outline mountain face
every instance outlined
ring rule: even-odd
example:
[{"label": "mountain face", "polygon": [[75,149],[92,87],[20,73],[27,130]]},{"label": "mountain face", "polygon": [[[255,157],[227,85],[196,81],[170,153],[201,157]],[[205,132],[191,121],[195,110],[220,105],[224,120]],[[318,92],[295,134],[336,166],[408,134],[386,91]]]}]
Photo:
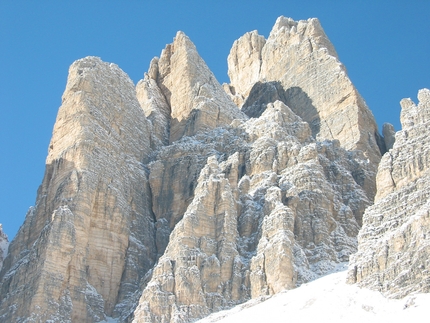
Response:
[{"label": "mountain face", "polygon": [[363,219],[363,227],[358,237],[358,252],[351,257],[349,282],[380,291],[388,297],[399,298],[414,292],[426,293],[430,292],[430,256],[430,193],[429,189],[430,177],[430,142],[428,133],[430,128],[430,92],[427,88],[418,92],[419,103],[417,105],[408,98],[401,101],[401,116],[402,130],[396,133],[394,146],[382,157],[377,176],[378,192],[376,196],[374,205],[366,209]]},{"label": "mountain face", "polygon": [[0,226],[0,271],[3,265],[3,261],[7,254],[9,243],[7,235],[3,232],[2,225],[1,223]]},{"label": "mountain face", "polygon": [[151,153],[149,136],[150,126],[136,97],[134,86],[126,74],[115,65],[106,63],[97,58],[89,57],[75,62],[70,68],[67,84],[50,143],[44,179],[39,188],[35,207],[29,210],[24,223],[12,242],[3,266],[1,289],[2,300],[1,315],[4,321],[11,322],[26,318],[28,322],[54,321],[94,322],[102,320],[138,288],[141,276],[152,267],[155,261],[155,228],[151,206],[150,191],[147,171],[143,163]]},{"label": "mountain face", "polygon": [[[234,127],[217,129],[178,142],[168,147],[168,156],[177,151],[189,155],[201,151],[201,155],[210,157],[200,161],[202,166],[192,198],[181,220],[173,229],[165,251],[154,268],[151,279],[144,290],[138,307],[135,312],[135,322],[185,321],[200,318],[214,311],[240,303],[255,297],[276,293],[286,288],[293,288],[333,269],[336,264],[346,260],[356,247],[356,238],[363,211],[370,203],[363,188],[354,180],[353,173],[362,172],[363,176],[369,176],[368,164],[363,162],[361,154],[350,153],[341,148],[338,141],[316,142],[311,135],[310,127],[281,102],[269,103],[260,118],[236,122]],[[161,167],[162,163],[157,161],[149,167]]]},{"label": "mountain face", "polygon": [[380,150],[377,143],[379,138],[374,118],[361,97],[347,76],[345,67],[339,62],[337,54],[317,19],[296,22],[290,18],[279,17],[266,40],[255,31],[246,34],[235,41],[228,57],[228,71],[231,81],[229,88],[234,99],[251,117],[258,117],[268,100],[261,95],[277,96],[299,116],[310,125],[313,137],[320,141],[338,139],[343,147],[350,150],[360,149],[374,163],[378,163],[380,158]]},{"label": "mountain face", "polygon": [[[413,160],[414,170],[409,165],[408,153],[399,147],[410,147],[388,124],[380,137],[372,114],[348,78],[345,69],[316,18],[297,22],[280,16],[267,40],[255,32],[247,33],[234,43],[228,59],[230,84],[220,85],[187,36],[180,31],[159,57],[152,60],[148,71],[135,87],[127,75],[116,66],[90,56],[72,64],[49,148],[44,179],[38,191],[37,200],[11,244],[0,274],[0,319],[6,322],[99,322],[113,316],[118,322],[189,322],[255,298],[294,288],[329,272],[357,251],[357,234],[361,245],[367,244],[365,231],[374,224],[369,212],[389,194],[420,179],[427,164],[425,147]],[[359,248],[354,260],[352,281],[360,281],[373,265],[365,262],[368,256]],[[415,111],[427,103],[420,103],[404,120],[410,126],[425,118]],[[418,151],[420,142],[409,129],[403,137],[416,142]],[[415,218],[408,220],[409,210],[399,215],[413,227]],[[412,236],[401,245],[406,249],[416,237]],[[428,92],[419,95],[421,102],[428,102]],[[383,158],[377,175],[381,154],[393,147]],[[419,277],[411,274],[411,287]],[[395,202],[388,202],[394,211],[398,212]],[[381,244],[374,244],[375,252],[382,250]],[[379,279],[385,281],[391,277],[387,274]],[[377,188],[377,203],[372,207]],[[416,134],[425,135],[416,128]]]}]

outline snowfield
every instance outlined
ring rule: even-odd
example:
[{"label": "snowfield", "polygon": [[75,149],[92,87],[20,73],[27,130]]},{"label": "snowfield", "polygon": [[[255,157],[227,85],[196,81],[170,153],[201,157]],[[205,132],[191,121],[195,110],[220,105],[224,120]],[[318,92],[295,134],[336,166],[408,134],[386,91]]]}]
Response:
[{"label": "snowfield", "polygon": [[230,323],[244,322],[248,323],[261,322],[279,323],[284,322],[345,322],[351,323],[388,322],[427,322],[430,317],[430,294],[422,294],[412,295],[399,300],[387,299],[378,292],[360,288],[354,285],[345,284],[347,271],[346,264],[341,272],[333,273],[321,278],[303,285],[296,289],[282,292],[275,295],[266,300],[262,299],[254,299],[228,310],[213,314],[197,322],[202,323],[216,322],[221,323]]}]

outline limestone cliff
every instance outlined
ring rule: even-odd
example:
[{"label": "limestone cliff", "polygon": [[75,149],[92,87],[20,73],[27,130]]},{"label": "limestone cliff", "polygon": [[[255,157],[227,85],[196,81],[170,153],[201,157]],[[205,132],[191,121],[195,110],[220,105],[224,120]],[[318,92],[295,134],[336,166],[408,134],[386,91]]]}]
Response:
[{"label": "limestone cliff", "polygon": [[402,130],[396,133],[393,147],[383,157],[379,166],[377,177],[378,191],[374,205],[367,209],[364,215],[364,221],[358,237],[359,241],[358,252],[351,257],[349,282],[380,291],[386,296],[399,298],[414,292],[430,292],[430,148],[430,90],[424,89],[418,92],[419,104],[415,103],[408,98],[401,101],[401,116]]},{"label": "limestone cliff", "polygon": [[[316,18],[296,22],[290,18],[279,17],[266,40],[255,31],[246,34],[234,43],[228,58],[228,73],[232,82],[224,87],[233,99],[244,112],[253,117],[260,115],[266,104],[278,99],[284,102],[305,121],[310,124],[313,136],[318,140],[338,140],[343,148],[350,150],[359,149],[375,165],[375,170],[381,156],[378,144],[380,137],[372,114],[348,77],[344,66],[340,63],[336,52]],[[374,195],[374,184],[368,183],[369,196]]]},{"label": "limestone cliff", "polygon": [[[267,40],[253,31],[235,42],[228,59],[231,84],[221,86],[198,53],[190,39],[181,31],[151,64],[136,88],[126,74],[116,66],[91,57],[78,60],[70,67],[68,81],[50,143],[45,174],[36,202],[12,243],[0,274],[0,322],[100,322],[112,316],[119,322],[189,322],[256,297],[263,297],[296,287],[330,271],[357,251],[357,237],[366,208],[372,204],[375,194],[375,178],[381,150],[393,147],[383,158],[378,175],[378,201],[383,201],[400,190],[421,188],[426,175],[427,153],[418,143],[425,138],[426,116],[420,107],[428,106],[428,91],[421,92],[418,107],[404,100],[404,130],[393,139],[392,126],[384,126],[385,139],[380,138],[372,115],[350,81],[332,46],[316,19],[298,22],[280,17]],[[360,238],[363,242],[372,217],[367,215]],[[412,195],[408,195],[414,208],[421,208]],[[356,277],[361,277],[359,261],[357,256]],[[396,204],[387,200],[386,211]],[[408,157],[415,149],[418,155]],[[417,189],[421,197],[426,191]]]},{"label": "limestone cliff", "polygon": [[3,232],[2,225],[1,223],[0,226],[0,271],[3,265],[3,261],[7,254],[9,243],[7,235]]},{"label": "limestone cliff", "polygon": [[[356,237],[363,211],[370,203],[359,179],[371,176],[370,166],[362,161],[362,155],[345,151],[337,141],[316,142],[312,137],[309,125],[296,115],[281,101],[268,104],[260,118],[244,121],[237,120],[228,127],[220,128],[208,133],[180,140],[162,150],[175,156],[174,152],[191,155],[198,151],[202,156],[213,154],[205,161],[198,178],[196,187],[183,217],[175,226],[169,238],[166,250],[153,271],[152,278],[144,290],[135,314],[134,322],[188,322],[255,297],[274,294],[284,289],[290,289],[330,271],[340,262],[347,261],[349,255],[356,250]],[[163,163],[157,161],[150,164],[150,170],[163,168]],[[178,173],[179,178],[188,178],[189,172]],[[202,164],[202,160],[196,160],[195,165]],[[174,191],[174,187],[168,185],[169,190]]]},{"label": "limestone cliff", "polygon": [[[239,111],[232,102],[198,53],[194,45],[183,32],[178,32],[172,44],[167,45],[161,54],[160,58],[153,58],[148,72],[138,86],[139,92],[147,91],[152,88],[159,93],[150,97],[157,102],[163,101],[162,104],[155,103],[154,112],[164,116],[171,115],[167,118],[170,122],[169,136],[170,142],[176,141],[185,135],[189,136],[194,135],[197,131],[214,128],[218,126],[227,125],[234,119],[246,117]],[[148,115],[152,109],[144,102],[143,107]],[[166,126],[166,121],[162,121],[162,125]]]},{"label": "limestone cliff", "polygon": [[[153,142],[156,148],[149,167],[149,178],[152,195],[152,207],[156,222],[156,240],[158,255],[163,253],[169,238],[170,232],[183,216],[192,199],[199,175],[206,162],[207,158],[216,151],[214,147],[206,142],[196,146],[192,144],[168,145],[184,137],[184,142],[189,142],[188,138],[211,130],[218,127],[227,126],[235,119],[247,119],[246,115],[239,110],[229,98],[203,60],[199,55],[194,45],[183,32],[178,32],[172,44],[167,45],[161,54],[160,58],[155,58],[151,61],[149,69],[142,80],[137,85],[137,97],[151,124]],[[218,150],[228,152],[236,147],[218,147]]]},{"label": "limestone cliff", "polygon": [[152,213],[147,171],[143,164],[151,152],[149,138],[149,125],[136,97],[134,86],[126,74],[113,64],[105,63],[93,56],[74,62],[70,69],[66,88],[54,128],[47,159],[44,180],[38,191],[36,206],[29,211],[25,221],[11,245],[0,276],[1,307],[0,312],[1,322],[20,322],[25,318],[27,322],[97,322],[114,313],[116,307],[132,295],[139,287],[139,280],[155,263],[155,227]]}]

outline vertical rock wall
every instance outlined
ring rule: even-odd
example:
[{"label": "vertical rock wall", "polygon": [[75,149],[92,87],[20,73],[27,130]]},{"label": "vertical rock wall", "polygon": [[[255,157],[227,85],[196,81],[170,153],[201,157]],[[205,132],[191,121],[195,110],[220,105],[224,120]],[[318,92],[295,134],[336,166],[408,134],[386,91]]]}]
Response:
[{"label": "vertical rock wall", "polygon": [[2,225],[1,223],[0,226],[0,271],[3,265],[3,261],[7,254],[9,243],[7,235],[3,232]]},{"label": "vertical rock wall", "polygon": [[[381,156],[378,145],[379,137],[376,123],[372,114],[347,76],[345,67],[340,63],[336,52],[316,18],[296,22],[290,18],[279,17],[266,40],[255,31],[244,35],[234,43],[228,58],[228,72],[231,81],[230,85],[224,87],[233,99],[243,111],[255,110],[251,106],[275,101],[267,94],[274,90],[270,89],[276,87],[276,98],[282,101],[304,120],[310,124],[313,136],[318,140],[339,140],[342,147],[348,150],[360,149],[376,168]],[[369,182],[367,190],[370,199],[375,194],[375,184]],[[260,88],[265,84],[264,91]]]},{"label": "vertical rock wall", "polygon": [[26,317],[29,321],[96,322],[104,319],[106,314],[112,316],[116,304],[123,301],[138,289],[140,277],[151,268],[155,260],[155,234],[147,172],[142,164],[150,153],[148,123],[136,98],[134,86],[126,74],[115,65],[102,62],[99,58],[89,57],[75,62],[71,67],[62,104],[57,117],[46,163],[46,170],[43,182],[38,191],[36,206],[30,210],[24,223],[12,243],[1,274],[1,304],[0,317],[5,321],[14,322]]},{"label": "vertical rock wall", "polygon": [[[39,189],[35,207],[31,208],[22,227],[11,244],[0,275],[0,320],[15,322],[99,322],[112,315],[122,322],[131,321],[134,312],[134,322],[188,322],[255,297],[270,295],[299,285],[327,273],[356,250],[356,238],[365,208],[373,202],[375,171],[380,157],[374,118],[349,80],[333,48],[316,19],[298,22],[282,17],[277,20],[268,40],[253,31],[236,41],[228,58],[231,85],[224,85],[225,92],[185,34],[179,31],[172,44],[166,46],[160,57],[152,60],[148,71],[136,87],[117,66],[92,57],[76,61],[72,66],[49,148],[45,177]],[[393,189],[387,180],[386,191]]]},{"label": "vertical rock wall", "polygon": [[377,177],[378,190],[375,204],[367,209],[364,215],[364,221],[358,237],[358,252],[351,257],[349,276],[349,282],[380,291],[388,297],[400,298],[415,292],[430,292],[430,149],[429,131],[430,127],[430,90],[424,89],[418,92],[418,105],[408,98],[401,101],[401,116],[402,130],[396,133],[394,146],[383,157],[379,166]]}]

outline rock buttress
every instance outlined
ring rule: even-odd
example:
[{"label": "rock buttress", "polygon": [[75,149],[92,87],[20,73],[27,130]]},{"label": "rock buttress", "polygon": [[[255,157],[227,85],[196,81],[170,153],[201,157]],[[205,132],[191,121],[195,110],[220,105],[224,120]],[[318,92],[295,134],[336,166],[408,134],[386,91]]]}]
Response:
[{"label": "rock buttress", "polygon": [[88,57],[77,61],[70,67],[68,80],[61,107],[58,114],[49,148],[44,179],[38,191],[36,206],[29,211],[24,222],[12,243],[1,274],[1,303],[0,316],[3,321],[16,322],[26,318],[26,322],[34,321],[71,322],[98,322],[113,314],[117,305],[127,307],[124,302],[138,289],[140,279],[152,266],[155,260],[154,226],[147,174],[142,164],[150,153],[148,123],[136,97],[134,86],[126,74],[113,64],[105,63],[94,57]]},{"label": "rock buttress", "polygon": [[380,291],[387,297],[400,298],[412,293],[430,292],[430,150],[429,130],[430,126],[430,92],[427,88],[418,92],[418,105],[408,98],[401,101],[402,110],[401,115],[402,130],[396,133],[394,145],[383,157],[379,166],[377,177],[377,194],[375,204],[367,209],[363,218],[363,225],[358,237],[358,252],[351,257],[348,281],[352,283],[357,283],[361,286]]}]

